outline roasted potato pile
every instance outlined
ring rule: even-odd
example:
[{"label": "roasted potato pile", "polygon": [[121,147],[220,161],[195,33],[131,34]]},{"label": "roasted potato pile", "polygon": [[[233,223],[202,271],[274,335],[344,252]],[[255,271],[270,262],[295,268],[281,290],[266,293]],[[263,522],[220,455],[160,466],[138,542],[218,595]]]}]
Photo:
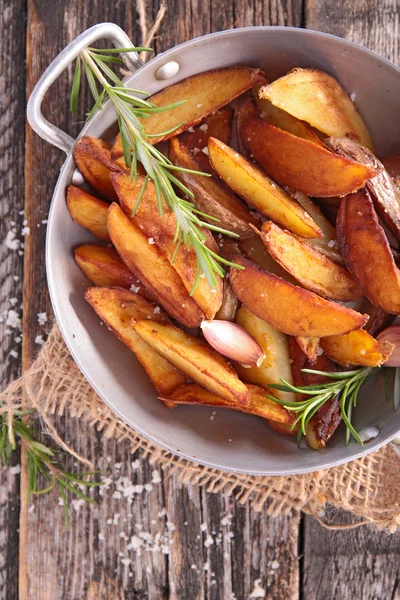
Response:
[{"label": "roasted potato pile", "polygon": [[[129,172],[120,135],[111,143],[86,136],[75,144],[74,161],[88,184],[87,190],[71,185],[67,191],[66,204],[74,222],[91,232],[98,241],[75,248],[75,261],[93,287],[88,287],[85,298],[109,329],[137,356],[165,406],[171,409],[181,404],[229,408],[262,418],[280,434],[296,434],[295,414],[267,396],[286,402],[299,402],[299,394],[269,387],[284,381],[294,387],[324,383],[324,379],[303,372],[304,368],[335,372],[349,366],[382,366],[390,357],[393,346],[374,337],[400,310],[400,275],[397,250],[400,237],[400,157],[377,158],[368,128],[352,99],[335,78],[315,69],[296,69],[269,83],[261,70],[240,66],[201,73],[168,87],[149,99],[156,107],[181,103],[165,112],[155,112],[142,122],[151,145],[169,143],[169,158],[176,169],[172,184],[184,184],[193,195],[192,201],[204,220],[236,234],[236,240],[200,226],[198,240],[214,254],[234,263],[212,289],[199,268],[195,247],[184,242],[177,245],[180,221],[140,162],[136,176]],[[307,424],[307,444],[315,450],[324,448],[342,419],[338,397],[321,406]],[[222,349],[229,337],[234,348],[236,328],[241,328],[259,353],[256,363],[243,364],[241,347],[228,361]],[[228,336],[218,348],[210,346],[196,327],[214,320],[224,321]]]}]

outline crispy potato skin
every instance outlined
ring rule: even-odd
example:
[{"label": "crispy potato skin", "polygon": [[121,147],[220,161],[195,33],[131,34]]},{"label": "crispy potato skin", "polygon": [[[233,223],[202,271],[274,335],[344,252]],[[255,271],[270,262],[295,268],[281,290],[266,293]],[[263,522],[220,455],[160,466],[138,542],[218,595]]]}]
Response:
[{"label": "crispy potato skin", "polygon": [[[371,303],[390,314],[400,314],[400,272],[394,261],[389,244],[383,229],[380,225],[368,190],[364,189],[343,199],[338,213],[337,228],[339,247],[349,269]],[[384,279],[379,278],[379,274],[383,274]]]},{"label": "crispy potato skin", "polygon": [[182,324],[188,327],[198,327],[205,316],[195,301],[190,297],[179,276],[156,244],[149,244],[148,239],[129,217],[127,217],[118,204],[114,203],[109,209],[107,225],[111,239],[121,258],[128,268],[138,277],[157,300],[170,314]]},{"label": "crispy potato skin", "polygon": [[[253,217],[248,209],[236,195],[227,187],[223,183],[212,178],[202,176],[191,173],[180,172],[176,172],[175,176],[190,189],[194,196],[194,202],[199,210],[213,217],[219,219],[219,225],[243,237],[252,237],[253,233],[249,224],[257,225],[258,221]],[[200,171],[200,167],[188,149],[177,136],[171,140],[170,147],[170,156],[171,160],[175,165],[196,171]]]},{"label": "crispy potato skin", "polygon": [[303,237],[308,238],[323,237],[322,231],[300,204],[274,182],[260,169],[226,144],[211,136],[208,142],[208,146],[211,164],[226,184],[252,207],[271,219],[293,232]]},{"label": "crispy potato skin", "polygon": [[223,282],[223,286],[222,303],[215,316],[215,318],[221,320],[234,321],[237,311],[240,307],[240,303],[236,295],[231,286],[228,278],[224,277]]},{"label": "crispy potato skin", "polygon": [[[247,118],[243,119],[240,131],[240,136],[244,144],[257,162],[264,168],[271,177],[282,184],[298,190],[308,195],[320,197],[342,196],[355,191],[364,185],[366,180],[374,176],[376,172],[372,169],[358,164],[350,159],[336,155],[327,149],[307,140],[302,139],[267,123],[258,116],[254,107],[253,112],[249,111]],[[246,100],[251,103],[251,99]]]},{"label": "crispy potato skin", "polygon": [[280,107],[295,117],[310,124],[318,130],[330,136],[353,139],[358,141],[372,150],[374,149],[372,139],[362,118],[356,107],[346,92],[336,79],[324,72],[316,69],[308,68],[304,69],[296,68],[286,75],[263,87],[260,91],[260,96],[269,100],[276,106]]},{"label": "crispy potato skin", "polygon": [[356,365],[370,367],[380,366],[388,360],[395,346],[387,341],[380,342],[371,336],[367,331],[361,329],[341,336],[326,337],[321,340],[321,347],[328,356],[337,363],[343,366],[347,366]]},{"label": "crispy potato skin", "polygon": [[362,292],[347,269],[343,266],[338,264],[330,258],[279,227],[269,220],[262,225],[260,236],[271,256],[305,288],[318,294],[325,298],[343,301],[352,301],[363,296]]},{"label": "crispy potato skin", "polygon": [[[141,120],[147,134],[156,134],[178,126],[179,127],[170,133],[148,140],[153,144],[177,135],[191,127],[198,124],[201,120],[230,102],[235,98],[250,89],[255,85],[262,85],[265,81],[263,72],[258,69],[254,69],[247,67],[238,66],[208,71],[189,77],[178,83],[165,88],[148,99],[157,106],[166,106],[181,101],[186,101],[182,105],[167,111],[153,114],[150,118]],[[116,159],[123,155],[123,151],[120,136],[118,136],[113,146],[112,157]]]},{"label": "crispy potato skin", "polygon": [[201,339],[190,335],[171,325],[162,325],[150,320],[132,320],[132,326],[141,338],[195,382],[228,401],[248,405],[249,396],[248,389],[239,379],[236,373],[229,363],[217,352]]},{"label": "crispy potato skin", "polygon": [[103,287],[116,286],[125,288],[129,288],[133,285],[137,285],[138,280],[124,264],[115,249],[95,244],[85,244],[75,249],[75,260],[88,279],[97,286]]},{"label": "crispy potato skin", "polygon": [[310,364],[314,364],[318,357],[318,353],[320,346],[320,338],[316,337],[306,337],[298,336],[300,337],[295,337],[295,339],[303,353],[305,354]]},{"label": "crispy potato skin", "polygon": [[376,209],[382,220],[398,240],[400,239],[400,191],[384,166],[375,156],[370,150],[351,140],[331,138],[327,142],[330,147],[338,153],[355,160],[359,163],[376,170],[376,176],[366,182],[366,187],[370,193]]},{"label": "crispy potato skin", "polygon": [[241,256],[237,256],[234,261],[244,267],[244,270],[232,269],[230,275],[231,284],[240,301],[260,318],[268,322],[277,329],[289,335],[311,337],[324,337],[330,335],[337,335],[361,328],[368,321],[368,315],[364,315],[322,298],[313,293],[293,285],[266,271],[262,271],[258,266]]},{"label": "crispy potato skin", "polygon": [[89,184],[106,199],[112,202],[117,200],[117,196],[110,179],[110,171],[116,168],[111,159],[111,145],[100,139],[87,136],[82,136],[75,144],[73,150],[74,159],[77,167]]},{"label": "crispy potato skin", "polygon": [[107,216],[109,204],[93,196],[84,190],[76,186],[70,185],[67,190],[67,206],[70,214],[74,222],[92,232],[95,236],[104,241],[111,242],[107,228]]},{"label": "crispy potato skin", "polygon": [[[315,414],[310,420],[306,427],[306,439],[307,443],[312,449],[317,450],[324,448],[338,426],[341,420],[340,404],[338,398],[336,398],[324,404]],[[289,338],[289,351],[292,362],[291,364],[294,386],[300,386],[315,385],[324,383],[328,383],[332,380],[323,376],[303,373],[301,369],[313,369],[328,372],[332,372],[337,371],[337,367],[327,356],[323,355],[318,356],[315,364],[311,364],[300,348],[298,344],[293,338]],[[299,397],[299,401],[303,398]]]},{"label": "crispy potato skin", "polygon": [[392,155],[384,157],[381,160],[382,163],[397,187],[397,192],[400,193],[400,154],[396,155]]},{"label": "crispy potato skin", "polygon": [[181,134],[180,139],[183,144],[187,147],[195,158],[199,166],[201,171],[210,173],[217,179],[219,178],[211,165],[208,155],[202,149],[207,148],[210,137],[214,137],[224,143],[228,144],[230,140],[232,129],[232,124],[234,112],[232,108],[225,107],[220,110],[210,115],[203,120],[201,124],[195,127],[193,131],[187,131]]},{"label": "crispy potato skin", "polygon": [[229,408],[253,415],[262,417],[278,423],[287,424],[293,423],[294,419],[282,406],[274,402],[266,397],[267,390],[261,387],[254,385],[248,385],[249,395],[249,399],[248,403],[245,407],[237,403],[228,402],[196,384],[187,384],[175,390],[165,398],[159,398],[167,403],[211,406],[218,408]]},{"label": "crispy potato skin", "polygon": [[162,310],[158,314],[154,314],[155,305],[148,302],[135,293],[121,288],[101,287],[97,288],[89,288],[85,294],[85,298],[106,325],[128,348],[134,352],[144,368],[159,393],[168,395],[185,383],[185,376],[181,372],[144,342],[129,324],[132,318],[140,319],[150,317],[157,320],[161,323],[169,323],[168,316]]},{"label": "crispy potato skin", "polygon": [[323,143],[309,124],[293,116],[284,110],[275,105],[269,100],[260,96],[260,90],[265,88],[253,88],[253,95],[260,117],[268,123],[285,131],[303,139],[316,143],[318,145],[323,146]]},{"label": "crispy potato skin", "polygon": [[[155,187],[152,181],[148,181],[147,185],[133,220],[147,238],[153,240],[170,261],[174,258],[172,266],[180,277],[186,289],[190,293],[196,280],[197,270],[197,256],[194,248],[187,248],[184,244],[180,245],[177,253],[174,238],[176,231],[177,220],[174,214],[163,201],[163,214],[160,215]],[[136,200],[143,186],[144,178],[139,176],[136,181],[130,181],[130,176],[122,173],[113,173],[111,178],[124,212],[130,217],[135,206]],[[213,319],[222,302],[222,281],[219,277],[213,292],[205,278],[200,278],[192,297],[209,320]],[[202,232],[206,239],[207,246],[218,254],[218,247],[211,233],[203,227]]]}]

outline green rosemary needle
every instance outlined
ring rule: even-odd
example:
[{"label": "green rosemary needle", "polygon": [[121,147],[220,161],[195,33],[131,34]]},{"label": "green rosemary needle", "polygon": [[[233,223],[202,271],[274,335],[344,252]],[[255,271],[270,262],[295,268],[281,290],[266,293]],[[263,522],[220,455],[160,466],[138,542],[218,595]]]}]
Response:
[{"label": "green rosemary needle", "polygon": [[341,372],[326,372],[303,368],[302,372],[327,377],[333,381],[317,385],[301,386],[297,387],[282,379],[280,384],[270,384],[269,387],[277,390],[309,396],[297,402],[290,402],[278,399],[270,395],[266,396],[296,415],[296,419],[293,428],[299,423],[298,438],[298,444],[306,433],[306,426],[312,417],[325,403],[338,397],[343,421],[346,427],[346,445],[350,442],[351,435],[360,445],[364,443],[352,424],[352,415],[353,409],[356,405],[360,388],[379,372],[379,367],[364,367],[353,370]]},{"label": "green rosemary needle", "polygon": [[[125,161],[131,172],[131,178],[137,178],[137,160],[141,162],[147,174],[135,205],[134,216],[149,180],[153,181],[157,196],[160,215],[162,212],[162,198],[176,217],[177,225],[175,240],[178,249],[181,243],[195,251],[197,258],[197,272],[195,282],[191,291],[192,295],[203,272],[211,289],[216,287],[217,277],[223,277],[225,273],[223,265],[238,268],[242,267],[221,257],[210,249],[205,243],[205,237],[201,230],[203,228],[233,237],[239,236],[215,224],[218,220],[197,210],[193,201],[193,194],[173,173],[178,171],[189,172],[193,171],[176,166],[149,141],[153,137],[158,137],[179,128],[181,124],[171,130],[152,135],[147,135],[142,120],[150,117],[153,113],[176,109],[182,102],[159,107],[147,100],[148,94],[139,90],[126,88],[108,63],[122,64],[122,60],[114,55],[120,53],[135,51],[151,50],[147,48],[120,48],[109,50],[102,50],[90,47],[83,50],[77,60],[72,84],[70,104],[72,112],[76,111],[83,70],[94,100],[94,105],[88,115],[88,119],[98,110],[102,109],[106,99],[111,100],[116,113],[122,144]],[[196,175],[208,177],[209,174],[196,171]],[[177,189],[190,200],[186,200],[178,195]]]},{"label": "green rosemary needle", "polygon": [[[83,474],[64,471],[59,468],[55,459],[55,451],[36,439],[30,422],[26,422],[23,418],[27,416],[27,412],[16,411],[13,416],[12,428],[15,437],[20,439],[25,445],[27,453],[28,490],[28,499],[33,495],[45,494],[54,488],[58,488],[62,500],[67,528],[69,527],[69,517],[67,499],[68,492],[92,504],[96,502],[84,493],[81,488],[84,487],[88,488],[102,485],[102,482],[87,480],[95,472],[90,472]],[[18,445],[10,443],[8,419],[4,412],[0,417],[0,458],[3,465],[7,465]],[[39,487],[39,478],[40,474],[45,482],[45,487]]]}]

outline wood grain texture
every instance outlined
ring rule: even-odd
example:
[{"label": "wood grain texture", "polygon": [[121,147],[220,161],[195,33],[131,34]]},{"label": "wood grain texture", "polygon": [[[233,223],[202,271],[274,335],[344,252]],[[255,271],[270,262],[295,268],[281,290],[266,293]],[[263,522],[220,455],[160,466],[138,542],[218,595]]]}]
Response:
[{"label": "wood grain texture", "polygon": [[[19,375],[21,363],[21,348],[20,331],[7,319],[9,310],[13,310],[21,317],[23,260],[20,252],[11,249],[3,242],[12,230],[16,231],[15,238],[23,241],[20,235],[25,215],[19,213],[24,209],[24,165],[25,107],[24,78],[25,2],[18,0],[12,3],[0,0],[0,38],[2,47],[0,77],[0,216],[0,253],[0,390]],[[19,474],[13,470],[0,467],[0,600],[13,600],[18,595],[18,552]],[[18,463],[18,457],[14,456],[12,463],[12,468]]]},{"label": "wood grain texture", "polygon": [[[304,549],[302,590],[305,598],[312,600],[321,598],[325,600],[361,598],[365,600],[392,599],[400,599],[400,563],[399,559],[400,533],[390,536],[365,525],[356,530],[331,532],[323,528],[312,518],[306,516],[304,530]],[[366,46],[398,64],[400,63],[399,34],[400,3],[396,0],[346,0],[339,5],[328,0],[306,0],[305,15],[305,23],[307,27],[331,33]]]}]

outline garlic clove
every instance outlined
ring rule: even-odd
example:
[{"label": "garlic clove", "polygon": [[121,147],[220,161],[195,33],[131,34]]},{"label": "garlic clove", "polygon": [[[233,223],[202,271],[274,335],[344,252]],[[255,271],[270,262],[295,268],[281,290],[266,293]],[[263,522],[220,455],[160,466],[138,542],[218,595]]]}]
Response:
[{"label": "garlic clove", "polygon": [[400,367],[400,325],[394,325],[385,329],[376,337],[379,342],[387,341],[394,345],[394,348],[390,357],[384,364],[385,367]]},{"label": "garlic clove", "polygon": [[222,355],[243,365],[249,367],[260,366],[265,358],[265,355],[261,347],[247,331],[240,326],[229,321],[221,320],[206,321],[206,320],[201,323],[201,327],[204,337],[210,345]]}]

